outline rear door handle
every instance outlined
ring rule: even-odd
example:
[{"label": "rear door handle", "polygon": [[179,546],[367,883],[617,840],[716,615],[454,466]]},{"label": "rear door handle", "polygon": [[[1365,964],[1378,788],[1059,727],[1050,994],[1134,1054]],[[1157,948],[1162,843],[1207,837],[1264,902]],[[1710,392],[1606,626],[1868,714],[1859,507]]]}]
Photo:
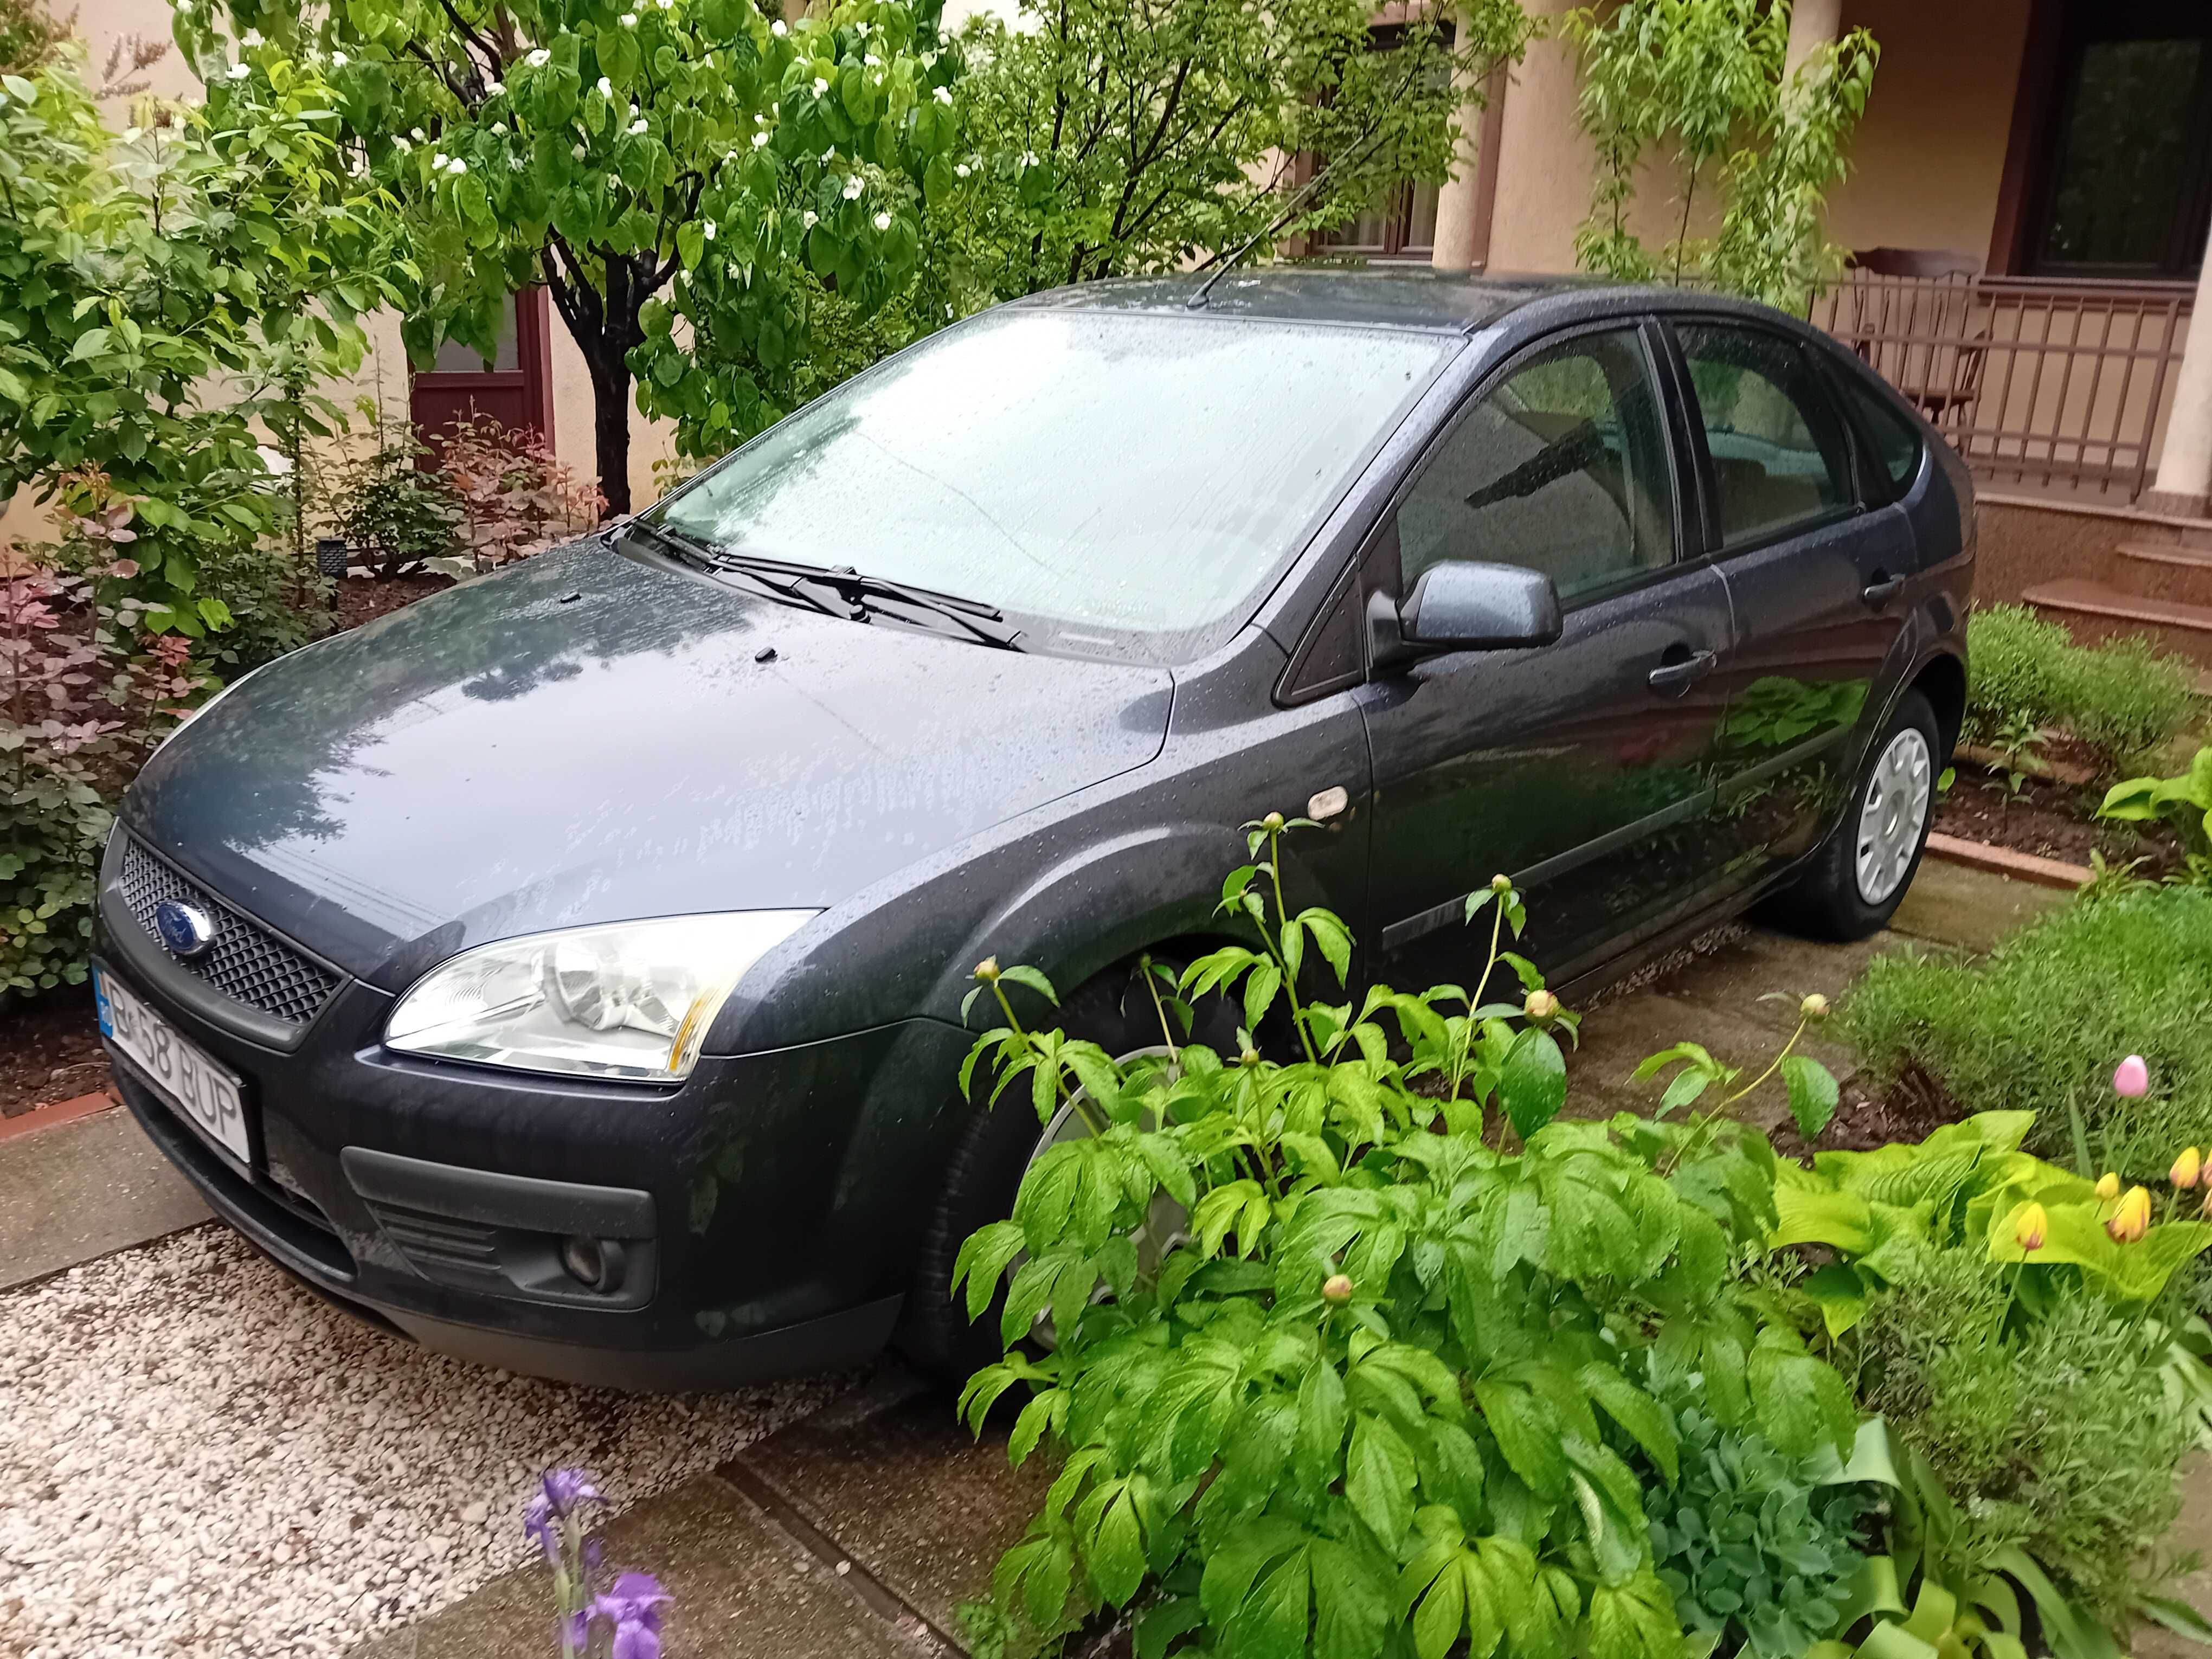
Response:
[{"label": "rear door handle", "polygon": [[1714,667],[1717,661],[1716,653],[1710,649],[1699,649],[1674,660],[1667,660],[1650,671],[1647,682],[1654,690],[1680,692]]},{"label": "rear door handle", "polygon": [[1878,609],[1899,595],[1906,585],[1904,578],[1884,578],[1873,582],[1863,589],[1862,599],[1869,606]]}]

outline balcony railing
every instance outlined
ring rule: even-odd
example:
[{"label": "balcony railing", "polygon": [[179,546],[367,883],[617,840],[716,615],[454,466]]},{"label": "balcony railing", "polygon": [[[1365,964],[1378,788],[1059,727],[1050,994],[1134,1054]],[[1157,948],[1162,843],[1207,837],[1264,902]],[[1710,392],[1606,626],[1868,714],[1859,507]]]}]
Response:
[{"label": "balcony railing", "polygon": [[1854,271],[1814,304],[1811,320],[1847,344],[1921,409],[1984,478],[1993,483],[2132,503],[2149,486],[2156,468],[2188,325],[2191,289],[2188,285],[1966,276],[1905,277]]}]

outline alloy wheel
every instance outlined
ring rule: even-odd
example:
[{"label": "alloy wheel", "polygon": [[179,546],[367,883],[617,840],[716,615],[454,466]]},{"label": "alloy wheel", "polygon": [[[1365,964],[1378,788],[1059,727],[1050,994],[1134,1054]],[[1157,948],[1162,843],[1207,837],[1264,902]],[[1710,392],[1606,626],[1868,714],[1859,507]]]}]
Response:
[{"label": "alloy wheel", "polygon": [[1892,737],[1872,769],[1858,820],[1854,867],[1860,897],[1870,906],[1887,902],[1902,884],[1918,851],[1928,819],[1932,795],[1932,757],[1923,733],[1910,726]]}]

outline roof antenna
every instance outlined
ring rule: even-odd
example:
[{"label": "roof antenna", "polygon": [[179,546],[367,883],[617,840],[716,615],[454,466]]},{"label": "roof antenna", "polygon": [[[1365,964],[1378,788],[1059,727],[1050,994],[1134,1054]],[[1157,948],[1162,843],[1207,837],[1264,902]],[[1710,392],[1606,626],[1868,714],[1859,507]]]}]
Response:
[{"label": "roof antenna", "polygon": [[1197,268],[1201,272],[1212,268],[1212,273],[1186,303],[1188,309],[1206,308],[1211,288],[1239,263],[1258,245],[1271,237],[1290,221],[1340,164],[1358,158],[1375,147],[1385,131],[1379,127],[1352,151],[1325,164],[1293,197],[1280,213],[1271,222],[1224,258],[1218,253]]}]

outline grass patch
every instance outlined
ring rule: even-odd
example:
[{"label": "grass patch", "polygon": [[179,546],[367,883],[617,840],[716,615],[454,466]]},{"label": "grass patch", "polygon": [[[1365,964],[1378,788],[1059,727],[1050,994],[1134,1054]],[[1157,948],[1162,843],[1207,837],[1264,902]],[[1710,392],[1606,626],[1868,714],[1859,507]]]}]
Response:
[{"label": "grass patch", "polygon": [[[2181,1145],[2212,1138],[2212,891],[2164,886],[2078,902],[2030,924],[1985,957],[1968,963],[1914,954],[1877,957],[1840,1010],[1844,1031],[1858,1047],[1869,1085],[1882,1089],[1934,1086],[1965,1112],[2012,1109],[2038,1113],[2029,1148],[2071,1168],[2070,1106],[2082,1110],[2096,1161],[2136,1180],[2162,1176]],[[2130,1053],[2143,1054],[2152,1073],[2152,1091],[2136,1100],[2116,1096],[2110,1083],[2113,1066]]]},{"label": "grass patch", "polygon": [[1978,608],[1969,618],[1967,732],[1971,741],[1990,743],[2010,720],[2021,719],[2071,736],[2088,749],[2109,780],[2131,771],[2182,732],[2198,712],[2192,665],[2136,636],[2093,647],[2077,646],[2065,627],[2018,605]]}]

